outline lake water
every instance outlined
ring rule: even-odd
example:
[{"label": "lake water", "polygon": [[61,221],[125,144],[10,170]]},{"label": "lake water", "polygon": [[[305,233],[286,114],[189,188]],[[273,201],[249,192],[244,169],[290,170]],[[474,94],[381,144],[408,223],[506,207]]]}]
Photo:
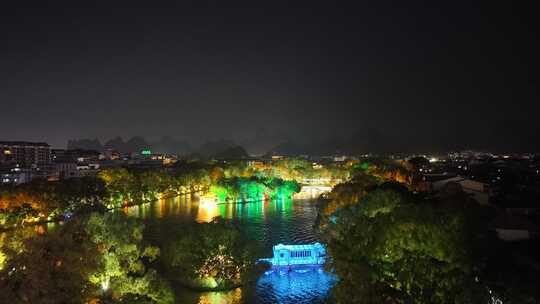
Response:
[{"label": "lake water", "polygon": [[[130,207],[124,210],[129,215],[143,219],[146,224],[146,236],[151,242],[153,238],[159,239],[176,223],[195,220],[201,222],[207,222],[218,216],[234,221],[252,238],[258,240],[267,250],[270,256],[272,246],[279,243],[290,244],[312,243],[318,241],[313,229],[313,225],[317,215],[317,209],[313,200],[305,199],[287,199],[240,204],[226,204],[220,205],[208,204],[201,200],[197,195],[177,197],[145,205]],[[178,286],[173,286],[177,295],[177,303],[198,303],[202,304],[243,303],[326,303],[329,291],[335,281],[333,276],[321,270],[314,269],[303,273],[294,272],[284,275],[272,273],[264,274],[253,284],[227,292],[194,292],[183,289]]]}]

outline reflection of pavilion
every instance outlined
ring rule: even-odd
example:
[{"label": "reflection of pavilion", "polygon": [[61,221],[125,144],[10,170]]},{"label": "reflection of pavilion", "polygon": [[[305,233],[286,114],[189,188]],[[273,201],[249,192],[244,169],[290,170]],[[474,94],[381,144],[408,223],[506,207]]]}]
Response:
[{"label": "reflection of pavilion", "polygon": [[257,297],[264,299],[272,299],[276,303],[324,303],[330,290],[336,281],[336,277],[333,275],[324,271],[321,267],[303,270],[292,271],[282,275],[278,272],[268,272],[260,277],[257,283]]}]

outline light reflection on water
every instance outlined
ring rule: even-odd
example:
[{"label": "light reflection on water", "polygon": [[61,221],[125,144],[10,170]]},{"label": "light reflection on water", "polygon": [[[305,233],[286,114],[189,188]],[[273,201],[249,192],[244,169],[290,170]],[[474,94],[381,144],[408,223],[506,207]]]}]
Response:
[{"label": "light reflection on water", "polygon": [[[145,205],[129,207],[125,212],[131,216],[139,217],[145,220],[148,237],[152,239],[161,239],[171,224],[187,221],[207,222],[216,216],[234,221],[252,238],[258,240],[267,249],[270,257],[272,246],[279,243],[292,244],[312,243],[318,241],[312,227],[317,214],[315,202],[309,200],[293,199],[268,200],[244,204],[203,204],[197,195],[185,195]],[[177,294],[177,303],[198,303],[202,304],[213,303],[323,303],[334,281],[333,276],[316,270],[304,273],[292,272],[282,276],[276,274],[264,275],[250,286],[245,286],[241,289],[225,292],[215,292],[197,293],[179,290]]]},{"label": "light reflection on water", "polygon": [[325,303],[326,296],[336,280],[334,276],[324,271],[320,268],[314,268],[304,272],[296,271],[292,271],[285,274],[281,274],[277,271],[262,275],[257,282],[256,291],[256,296],[255,303],[262,303]]},{"label": "light reflection on water", "polygon": [[298,200],[289,198],[278,200],[269,200],[243,204],[226,204],[210,205],[200,204],[199,197],[186,195],[138,206],[132,206],[124,210],[128,215],[144,219],[147,223],[147,229],[167,223],[190,221],[208,222],[217,215],[236,222],[253,238],[261,242],[270,250],[272,245],[280,243],[298,244],[316,242],[316,237],[313,231],[313,224],[317,214],[314,202],[307,200]]},{"label": "light reflection on water", "polygon": [[197,304],[237,304],[242,303],[242,289],[238,288],[231,291],[225,292],[210,292],[202,293],[199,298]]}]

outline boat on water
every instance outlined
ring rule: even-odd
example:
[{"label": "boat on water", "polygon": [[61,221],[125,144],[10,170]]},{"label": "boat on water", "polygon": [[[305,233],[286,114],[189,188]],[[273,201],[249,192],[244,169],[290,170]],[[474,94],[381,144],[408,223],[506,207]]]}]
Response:
[{"label": "boat on water", "polygon": [[273,257],[260,259],[257,261],[271,264],[273,269],[288,270],[288,271],[293,270],[303,269],[311,267],[320,267],[325,263],[326,253],[325,246],[317,242],[312,244],[292,245],[276,244],[278,245],[273,246]]}]

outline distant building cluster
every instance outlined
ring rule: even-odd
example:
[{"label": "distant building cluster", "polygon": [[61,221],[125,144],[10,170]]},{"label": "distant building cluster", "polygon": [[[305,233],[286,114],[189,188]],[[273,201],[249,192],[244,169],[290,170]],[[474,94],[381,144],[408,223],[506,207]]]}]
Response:
[{"label": "distant building cluster", "polygon": [[46,177],[46,173],[51,163],[50,152],[51,151],[50,147],[47,143],[37,142],[13,141],[0,141],[0,181],[3,183],[22,183],[27,182],[37,177]]},{"label": "distant building cluster", "polygon": [[2,152],[0,156],[0,162],[5,163],[16,163],[24,167],[28,167],[37,166],[41,164],[46,164],[50,162],[50,146],[46,143],[39,142],[39,143],[16,141],[0,141],[0,149]]},{"label": "distant building cluster", "polygon": [[167,166],[177,162],[177,155],[157,154],[148,149],[130,153],[121,153],[108,149],[102,152],[82,149],[52,149],[49,144],[42,142],[10,141],[0,141],[0,184],[21,184],[37,179],[45,179],[50,181],[95,175],[100,168],[127,167],[137,169],[159,168]]},{"label": "distant building cluster", "polygon": [[540,237],[540,225],[538,225],[540,212],[540,159],[538,155],[528,153],[520,154],[498,154],[483,152],[465,151],[450,153],[446,155],[413,155],[406,157],[422,179],[426,190],[436,194],[442,192],[446,187],[459,185],[460,188],[479,204],[495,208],[499,214],[493,222],[492,227],[500,238],[507,241],[523,240]]}]

